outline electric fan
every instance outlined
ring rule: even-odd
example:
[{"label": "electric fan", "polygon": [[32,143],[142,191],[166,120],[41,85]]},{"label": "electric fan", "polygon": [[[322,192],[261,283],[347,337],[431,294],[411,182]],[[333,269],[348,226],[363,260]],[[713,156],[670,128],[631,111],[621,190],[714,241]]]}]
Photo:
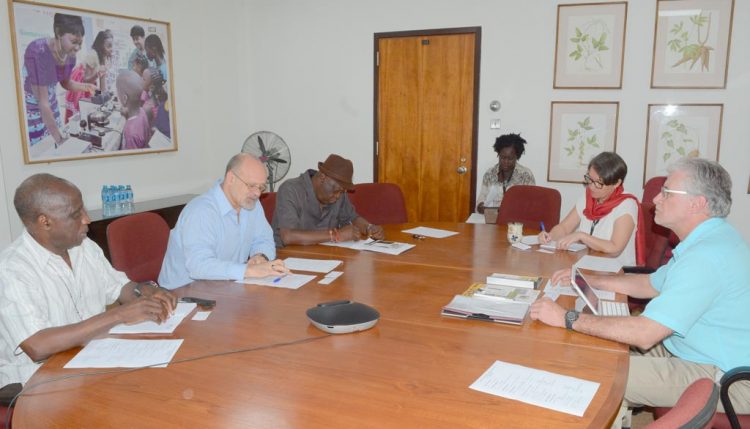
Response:
[{"label": "electric fan", "polygon": [[266,166],[268,173],[269,192],[274,192],[274,184],[284,178],[289,170],[291,162],[291,156],[288,146],[280,136],[270,131],[260,131],[252,134],[245,141],[242,147],[241,152],[250,154],[256,157]]}]

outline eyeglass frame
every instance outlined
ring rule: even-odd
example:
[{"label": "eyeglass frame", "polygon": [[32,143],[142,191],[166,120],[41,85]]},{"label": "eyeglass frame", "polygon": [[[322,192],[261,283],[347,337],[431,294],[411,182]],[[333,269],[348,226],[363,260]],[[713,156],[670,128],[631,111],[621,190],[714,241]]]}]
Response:
[{"label": "eyeglass frame", "polygon": [[670,189],[666,186],[662,186],[660,190],[660,195],[661,195],[663,199],[667,199],[669,194],[687,195],[691,195],[688,191],[680,190],[676,190]]},{"label": "eyeglass frame", "polygon": [[602,182],[593,180],[589,174],[585,173],[583,176],[584,180],[584,184],[587,186],[593,183],[596,189],[603,189],[606,185]]},{"label": "eyeglass frame", "polygon": [[261,184],[250,184],[244,181],[234,170],[230,170],[233,174],[240,182],[244,184],[249,191],[257,190],[261,193],[265,192],[266,188],[267,190],[267,186],[265,183]]}]

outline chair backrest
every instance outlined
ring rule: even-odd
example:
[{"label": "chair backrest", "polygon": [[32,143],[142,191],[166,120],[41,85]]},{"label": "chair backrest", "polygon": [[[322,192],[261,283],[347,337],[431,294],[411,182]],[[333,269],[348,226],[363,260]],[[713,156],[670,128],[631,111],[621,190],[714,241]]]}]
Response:
[{"label": "chair backrest", "polygon": [[348,195],[349,198],[356,210],[358,214],[375,225],[403,223],[408,222],[405,202],[403,194],[399,186],[391,183],[361,183],[355,185],[353,190]]},{"label": "chair backrest", "polygon": [[716,412],[719,396],[719,388],[714,381],[708,378],[701,378],[692,383],[682,394],[675,405],[665,414],[650,424],[646,426],[646,429],[664,429],[693,428],[697,429],[710,428],[712,420]]},{"label": "chair backrest", "polygon": [[261,194],[259,199],[263,208],[265,216],[269,224],[273,223],[272,222],[273,214],[275,210],[276,202],[276,192],[268,192]]},{"label": "chair backrest", "polygon": [[525,228],[540,230],[540,222],[544,222],[546,228],[550,229],[560,222],[561,194],[555,189],[530,185],[517,185],[510,188],[505,192],[498,213],[497,224],[504,224],[510,222],[522,222]]},{"label": "chair backrest", "polygon": [[123,217],[114,221],[107,226],[107,238],[110,255],[113,267],[125,273],[130,280],[139,282],[148,280],[157,281],[163,260],[166,252],[170,230],[165,220],[160,216],[151,212],[144,212]]},{"label": "chair backrest", "polygon": [[651,178],[645,183],[641,202],[648,203],[652,203],[654,198],[657,194],[661,192],[661,188],[664,184],[666,180],[667,176],[656,176]]}]

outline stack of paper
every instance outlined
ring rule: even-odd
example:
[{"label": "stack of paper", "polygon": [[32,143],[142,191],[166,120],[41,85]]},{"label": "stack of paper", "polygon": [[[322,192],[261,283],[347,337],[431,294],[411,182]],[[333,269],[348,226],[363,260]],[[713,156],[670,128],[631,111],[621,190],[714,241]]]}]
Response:
[{"label": "stack of paper", "polygon": [[443,308],[441,314],[447,316],[474,319],[494,322],[514,324],[521,324],[523,321],[529,308],[529,304],[510,301],[506,302],[493,300],[472,298],[460,295],[456,295],[450,303]]},{"label": "stack of paper", "polygon": [[159,367],[166,367],[173,357],[182,343],[183,339],[165,340],[132,340],[108,338],[93,340],[87,345],[72,359],[63,368],[110,368],[117,367],[134,368],[150,366]]},{"label": "stack of paper", "polygon": [[421,226],[401,231],[403,232],[411,234],[421,235],[426,237],[437,238],[443,238],[459,234],[457,232],[426,227],[421,227]]},{"label": "stack of paper", "polygon": [[368,239],[361,241],[330,242],[320,243],[323,245],[348,248],[355,250],[363,250],[394,255],[398,255],[416,246],[412,244],[381,240]]},{"label": "stack of paper", "polygon": [[247,278],[237,281],[237,283],[250,284],[282,288],[297,289],[315,278],[314,275],[289,274],[280,276],[273,275],[260,278]]},{"label": "stack of paper", "polygon": [[285,265],[289,270],[298,271],[316,272],[323,273],[328,273],[343,262],[340,260],[331,260],[309,259],[289,257],[284,260]]}]

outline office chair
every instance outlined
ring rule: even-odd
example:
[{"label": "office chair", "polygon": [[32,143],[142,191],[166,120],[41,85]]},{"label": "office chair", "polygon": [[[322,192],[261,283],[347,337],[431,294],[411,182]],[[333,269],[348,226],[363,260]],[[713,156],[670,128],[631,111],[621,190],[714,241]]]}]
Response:
[{"label": "office chair", "polygon": [[349,192],[348,196],[358,214],[366,219],[370,222],[378,225],[404,223],[408,221],[404,197],[402,191],[398,185],[390,183],[361,183],[355,185],[353,190]]},{"label": "office chair", "polygon": [[263,208],[265,216],[269,224],[273,223],[272,222],[273,216],[275,210],[276,202],[276,192],[268,192],[261,194],[259,200]]},{"label": "office chair", "polygon": [[504,224],[510,222],[522,222],[525,228],[540,230],[540,222],[544,222],[545,226],[550,229],[560,222],[561,194],[555,189],[531,185],[517,185],[510,188],[505,192],[498,211],[497,224]]},{"label": "office chair", "polygon": [[[0,406],[0,424],[4,429],[5,425],[6,419],[10,418],[9,423],[9,427],[13,428],[12,427],[12,420],[13,408],[9,408],[6,406]],[[7,416],[10,415],[10,417]]]},{"label": "office chair", "polygon": [[676,404],[667,412],[661,415],[653,422],[645,427],[645,429],[676,429],[680,428],[705,429],[712,428],[712,421],[716,412],[719,396],[719,389],[712,379],[706,378],[701,378],[692,383],[682,394]]},{"label": "office chair", "polygon": [[151,212],[144,212],[123,217],[112,222],[107,228],[107,237],[109,250],[113,267],[125,273],[130,280],[138,282],[151,280],[157,281],[167,246],[170,230],[165,220],[160,216]]}]

